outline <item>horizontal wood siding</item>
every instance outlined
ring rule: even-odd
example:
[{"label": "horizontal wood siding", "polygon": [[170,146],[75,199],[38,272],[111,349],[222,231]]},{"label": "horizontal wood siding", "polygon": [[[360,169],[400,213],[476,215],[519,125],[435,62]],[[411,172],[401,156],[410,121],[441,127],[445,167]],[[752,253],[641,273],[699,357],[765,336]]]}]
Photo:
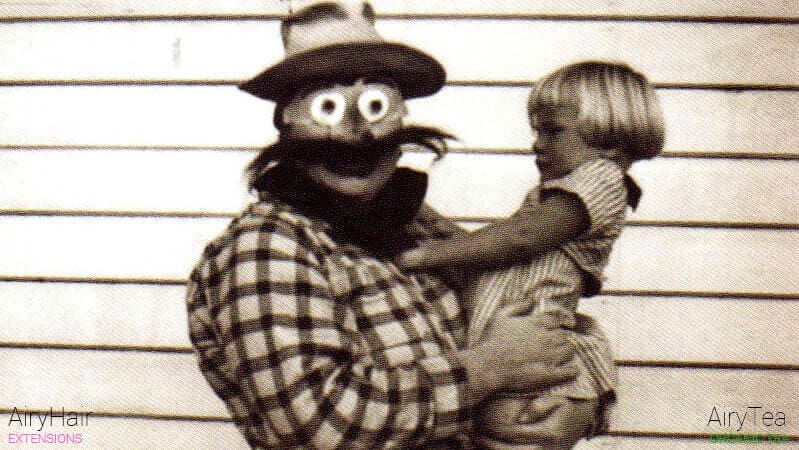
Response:
[{"label": "horizontal wood siding", "polygon": [[[709,434],[736,431],[707,424],[712,407],[741,411],[753,405],[788,414],[787,426],[747,428],[740,432],[779,433],[799,441],[799,327],[799,37],[799,5],[796,1],[500,0],[374,0],[381,34],[429,51],[447,67],[448,85],[436,96],[410,101],[408,122],[439,126],[459,137],[448,157],[433,164],[431,155],[410,149],[401,163],[431,172],[429,203],[472,229],[511,213],[537,179],[525,109],[529,83],[561,65],[583,59],[625,60],[656,83],[667,126],[666,155],[632,169],[645,193],[614,251],[603,295],[581,301],[581,310],[602,322],[621,368],[621,383],[609,433],[581,444],[578,449],[752,448],[748,445],[711,444]],[[80,431],[88,448],[247,448],[224,407],[201,377],[187,336],[183,281],[204,247],[250,199],[241,172],[257,151],[275,140],[271,105],[240,92],[235,85],[281,58],[278,21],[288,4],[277,0],[88,0],[84,1],[30,0],[0,3],[0,279],[0,420],[7,420],[13,408],[93,411],[92,425]],[[34,430],[10,427],[7,434]]]},{"label": "horizontal wood siding", "polygon": [[[1,86],[0,94],[0,146],[9,147],[121,146],[136,147],[165,147],[260,148],[272,142],[276,136],[271,120],[272,104],[248,95],[231,86]],[[799,155],[799,92],[761,91],[733,92],[709,89],[667,89],[660,92],[667,128],[666,149],[669,153],[694,155],[700,153],[765,156],[773,155],[796,159]],[[457,136],[454,148],[497,151],[525,151],[529,149],[532,137],[526,117],[526,88],[498,87],[449,87],[433,97],[409,101],[408,122],[439,126]],[[75,105],[81,105],[80,114],[75,114]]]},{"label": "horizontal wood siding", "polygon": [[[194,355],[182,354],[81,350],[56,350],[0,348],[0,355],[7,364],[0,368],[0,374],[9,381],[0,387],[1,397],[12,404],[26,405],[31,410],[48,409],[53,403],[74,405],[74,411],[93,411],[99,415],[110,412],[159,417],[222,419],[228,416],[224,405],[212,392],[195,367]],[[614,431],[641,431],[707,433],[709,419],[713,406],[724,405],[726,410],[746,408],[751,402],[751,391],[760,392],[758,400],[776,410],[795,411],[799,406],[795,393],[799,387],[799,372],[777,370],[622,367],[620,373],[619,400],[612,412]],[[799,435],[799,424],[791,421],[780,430],[789,435]],[[33,385],[28,381],[44,373],[50,375],[47,386]],[[751,432],[769,432],[767,427],[760,425]]]},{"label": "horizontal wood siding", "polygon": [[[799,354],[795,350],[795,343],[799,341],[799,311],[791,300],[743,297],[727,298],[654,297],[643,295],[595,296],[581,302],[580,310],[598,319],[609,336],[618,360],[623,363],[639,362],[744,365],[758,364],[770,366],[799,367]],[[182,352],[191,352],[183,303],[185,288],[178,284],[129,284],[0,282],[0,298],[15,298],[17,302],[4,304],[0,314],[16,319],[0,329],[0,343],[20,347],[119,348]]]},{"label": "horizontal wood siding", "polygon": [[[566,63],[587,59],[610,59],[627,61],[646,73],[651,80],[662,83],[796,85],[799,61],[791,50],[799,38],[799,28],[791,24],[738,24],[685,22],[575,21],[472,18],[459,20],[426,19],[422,20],[385,19],[377,27],[386,38],[409,43],[434,55],[444,64],[450,81],[477,83],[531,81]],[[0,23],[1,45],[0,54],[16,63],[0,68],[0,76],[10,80],[240,80],[249,78],[282,56],[277,20],[193,20],[182,21],[46,22]],[[696,64],[708,60],[714,64]]]},{"label": "horizontal wood siding", "polygon": [[[206,243],[221,232],[229,221],[224,218],[59,217],[8,216],[0,224],[0,246],[5,249],[6,258],[0,259],[0,275],[9,278],[50,278],[145,280],[185,280]],[[789,294],[799,290],[799,278],[793,276],[799,264],[799,233],[789,230],[762,230],[641,226],[627,228],[617,242],[606,274],[608,278],[605,288],[609,290],[745,293]],[[779,261],[771,266],[753,265],[751,261]]]},{"label": "horizontal wood siding", "polygon": [[[101,213],[164,214],[236,214],[249,199],[242,174],[246,165],[256,154],[255,150],[228,151],[220,150],[185,150],[63,149],[0,150],[0,200],[0,210],[47,214]],[[629,220],[664,223],[687,222],[703,223],[714,222],[731,226],[751,224],[799,227],[799,169],[799,161],[717,158],[698,159],[678,157],[657,159],[637,164],[631,172],[645,192],[638,210],[630,214]],[[443,213],[456,217],[474,219],[506,216],[515,210],[537,175],[532,156],[470,153],[452,153],[434,164],[432,153],[411,153],[402,160],[403,165],[429,169],[431,174],[428,201]],[[773,175],[764,179],[763,172]],[[141,182],[146,173],[146,183]]]},{"label": "horizontal wood siding", "polygon": [[[650,17],[667,16],[702,19],[715,18],[760,17],[781,20],[799,17],[799,7],[791,0],[762,1],[742,2],[738,0],[682,0],[666,2],[652,2],[648,0],[626,0],[622,2],[610,0],[576,0],[565,2],[558,0],[495,0],[488,2],[480,0],[436,1],[422,0],[374,0],[372,4],[380,16],[391,15],[451,15],[455,17],[504,15],[585,16],[611,16]],[[58,0],[29,0],[12,2],[0,5],[0,15],[8,19],[23,18],[45,19],[50,18],[68,19],[72,18],[133,17],[173,17],[192,16],[215,17],[273,15],[284,15],[288,8],[287,3],[279,0],[184,0],[180,2],[165,2],[158,0],[97,0],[74,2],[65,2]]]}]

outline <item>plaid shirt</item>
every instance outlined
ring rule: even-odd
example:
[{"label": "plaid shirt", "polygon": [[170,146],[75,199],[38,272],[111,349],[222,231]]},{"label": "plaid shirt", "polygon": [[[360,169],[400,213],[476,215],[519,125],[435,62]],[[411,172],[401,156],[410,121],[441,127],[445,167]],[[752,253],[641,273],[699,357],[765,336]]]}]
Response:
[{"label": "plaid shirt", "polygon": [[260,201],[233,220],[224,234],[208,245],[189,282],[188,305],[190,334],[204,376],[223,401],[251,446],[273,448],[366,448],[423,446],[445,438],[465,435],[470,424],[466,402],[466,376],[454,352],[465,345],[465,322],[454,293],[433,277],[404,275],[391,262],[372,257],[359,247],[332,241],[328,224],[301,216],[283,203]]}]

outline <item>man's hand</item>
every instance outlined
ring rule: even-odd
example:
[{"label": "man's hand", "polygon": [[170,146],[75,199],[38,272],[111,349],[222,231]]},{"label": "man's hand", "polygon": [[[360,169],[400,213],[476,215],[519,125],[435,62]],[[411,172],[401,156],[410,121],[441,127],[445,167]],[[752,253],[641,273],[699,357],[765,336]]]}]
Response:
[{"label": "man's hand", "polygon": [[472,394],[472,401],[477,403],[496,390],[527,391],[575,378],[577,371],[576,367],[571,362],[575,352],[564,330],[557,328],[556,321],[546,315],[518,316],[519,309],[515,306],[509,306],[499,310],[486,339],[474,348],[461,352],[461,359],[467,371]]},{"label": "man's hand", "polygon": [[591,428],[595,425],[599,403],[597,399],[575,399],[546,394],[528,399],[517,397],[500,398],[489,402],[482,407],[476,418],[480,434],[479,441],[482,448],[493,450],[528,449],[532,448],[569,449],[580,439],[588,435]]}]

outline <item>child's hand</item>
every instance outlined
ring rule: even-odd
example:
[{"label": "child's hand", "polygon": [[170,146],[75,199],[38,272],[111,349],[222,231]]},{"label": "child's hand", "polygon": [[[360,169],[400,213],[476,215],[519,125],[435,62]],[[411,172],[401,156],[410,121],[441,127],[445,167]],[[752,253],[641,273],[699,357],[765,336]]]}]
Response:
[{"label": "child's hand", "polygon": [[406,269],[415,269],[422,268],[427,254],[424,247],[418,247],[404,252],[397,257],[396,264],[400,267]]}]

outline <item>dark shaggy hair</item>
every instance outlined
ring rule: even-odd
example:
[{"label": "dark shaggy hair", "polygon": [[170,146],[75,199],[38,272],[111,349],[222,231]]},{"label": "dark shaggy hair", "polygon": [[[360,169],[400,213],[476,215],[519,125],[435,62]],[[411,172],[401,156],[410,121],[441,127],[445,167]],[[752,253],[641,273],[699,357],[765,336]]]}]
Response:
[{"label": "dark shaggy hair", "polygon": [[[404,145],[416,145],[436,153],[438,160],[445,155],[448,148],[446,141],[456,139],[452,135],[433,127],[411,125],[402,128],[382,138],[360,147],[347,146],[335,141],[289,140],[280,140],[274,144],[263,149],[248,165],[245,172],[249,189],[254,189],[262,175],[273,166],[284,161],[297,160],[314,160],[315,158],[344,157],[361,154],[371,154],[377,152],[384,152],[388,149],[394,149]],[[331,155],[330,148],[336,148],[335,155]]]}]

